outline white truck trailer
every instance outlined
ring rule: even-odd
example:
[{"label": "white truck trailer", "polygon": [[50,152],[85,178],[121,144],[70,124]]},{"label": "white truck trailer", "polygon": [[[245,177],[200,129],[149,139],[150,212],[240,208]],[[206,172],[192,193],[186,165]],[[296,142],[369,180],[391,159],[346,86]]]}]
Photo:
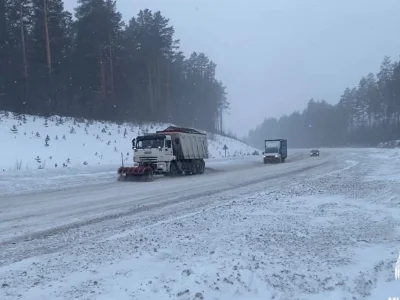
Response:
[{"label": "white truck trailer", "polygon": [[122,166],[118,169],[118,173],[122,179],[133,178],[143,178],[146,180],[152,180],[154,174],[163,174],[167,176],[177,176],[183,174],[188,175],[203,174],[205,169],[205,159],[209,157],[207,135],[194,129],[171,126],[164,130],[139,136],[132,141],[134,167],[128,167]]}]

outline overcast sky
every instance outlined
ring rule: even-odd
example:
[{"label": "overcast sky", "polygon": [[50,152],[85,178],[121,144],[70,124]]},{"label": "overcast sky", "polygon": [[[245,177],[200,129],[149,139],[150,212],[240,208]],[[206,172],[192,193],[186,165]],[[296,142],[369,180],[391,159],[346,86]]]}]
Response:
[{"label": "overcast sky", "polygon": [[[400,49],[399,31],[400,27],[400,0],[230,0],[117,0],[118,9],[126,21],[142,9],[160,10],[162,14],[169,18],[176,31],[176,37],[181,40],[181,50],[188,55],[193,51],[204,52],[217,64],[217,76],[226,84],[231,108],[230,115],[225,116],[225,129],[229,129],[242,136],[262,121],[266,117],[278,117],[296,110],[303,110],[310,98],[324,99],[331,103],[336,103],[345,88],[357,85],[360,78],[370,72],[377,73],[384,55],[389,55],[395,60],[399,59]],[[72,11],[76,4],[77,0],[64,0],[66,9]]]}]

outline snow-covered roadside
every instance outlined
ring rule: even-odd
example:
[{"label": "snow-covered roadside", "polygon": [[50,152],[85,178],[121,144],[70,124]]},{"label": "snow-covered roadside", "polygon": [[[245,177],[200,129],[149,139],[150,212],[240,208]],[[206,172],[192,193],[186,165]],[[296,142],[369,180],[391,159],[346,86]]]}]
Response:
[{"label": "snow-covered roadside", "polygon": [[[121,152],[127,165],[132,162],[131,140],[138,135],[167,128],[171,124],[154,123],[123,123],[119,124],[108,122],[84,120],[55,116],[47,118],[25,115],[15,115],[9,112],[0,112],[0,139],[4,145],[0,159],[0,173],[8,173],[12,175],[17,171],[21,174],[34,172],[40,169],[45,169],[50,172],[60,170],[71,169],[112,165],[116,166],[121,164]],[[209,153],[211,158],[225,158],[224,144],[227,146],[226,157],[248,156],[253,153],[255,149],[237,140],[215,134],[208,133],[209,145]]]},{"label": "snow-covered roadside", "polygon": [[[38,284],[23,295],[22,299],[130,299],[266,299],[365,299],[375,287],[378,280],[383,282],[385,289],[370,299],[383,299],[400,293],[400,287],[395,285],[393,262],[396,258],[395,243],[386,241],[387,228],[394,224],[383,215],[376,216],[377,211],[359,204],[351,203],[340,197],[282,197],[277,193],[260,193],[210,209],[133,232],[126,236],[103,243],[101,250],[111,255],[114,248],[132,246],[125,259],[96,265],[83,263],[81,270],[46,283],[47,288],[40,284],[40,275],[37,279]],[[29,266],[26,273],[31,273]]]},{"label": "snow-covered roadside", "polygon": [[391,140],[393,141],[382,142],[378,144],[378,148],[400,148],[400,140]]},{"label": "snow-covered roadside", "polygon": [[[324,177],[310,171],[298,176],[291,174],[274,182],[270,187],[266,181],[265,191],[215,197],[212,206],[161,220],[151,216],[152,222],[127,227],[123,232],[117,232],[112,236],[49,255],[33,258],[0,268],[0,299],[14,299],[20,294],[19,299],[193,299],[382,299],[400,296],[400,282],[395,280],[394,268],[400,247],[400,200],[397,188],[398,182],[382,180],[382,175],[388,167],[388,151],[373,152],[369,150],[339,150],[343,157],[339,172],[326,172]],[[373,172],[379,172],[380,176],[374,178]]]},{"label": "snow-covered roadside", "polygon": [[[121,164],[121,152],[123,156],[125,165],[132,165],[131,139],[140,134],[164,129],[171,124],[137,124],[129,123],[117,124],[108,122],[81,120],[64,117],[54,116],[47,118],[25,115],[16,115],[11,112],[0,112],[0,139],[5,146],[2,150],[0,160],[0,195],[16,194],[46,190],[56,190],[90,184],[95,184],[112,181],[116,176],[116,171]],[[208,133],[210,158],[206,164],[215,165],[226,159],[229,161],[247,158],[256,150],[240,141],[216,134]],[[228,148],[225,157],[224,144]]]}]

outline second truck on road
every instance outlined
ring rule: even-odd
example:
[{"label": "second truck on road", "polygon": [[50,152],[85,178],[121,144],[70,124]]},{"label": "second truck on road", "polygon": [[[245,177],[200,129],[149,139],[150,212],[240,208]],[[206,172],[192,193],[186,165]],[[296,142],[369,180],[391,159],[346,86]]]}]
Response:
[{"label": "second truck on road", "polygon": [[265,140],[265,149],[263,153],[264,157],[263,158],[264,164],[271,163],[283,163],[287,157],[287,140],[285,139],[274,139],[270,140]]}]

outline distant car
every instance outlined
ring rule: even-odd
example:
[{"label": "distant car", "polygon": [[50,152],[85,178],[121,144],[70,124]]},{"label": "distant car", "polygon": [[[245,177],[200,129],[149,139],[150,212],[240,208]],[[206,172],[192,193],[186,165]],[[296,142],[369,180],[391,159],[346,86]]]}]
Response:
[{"label": "distant car", "polygon": [[315,156],[319,156],[320,155],[319,150],[314,149],[310,151],[310,157]]}]

